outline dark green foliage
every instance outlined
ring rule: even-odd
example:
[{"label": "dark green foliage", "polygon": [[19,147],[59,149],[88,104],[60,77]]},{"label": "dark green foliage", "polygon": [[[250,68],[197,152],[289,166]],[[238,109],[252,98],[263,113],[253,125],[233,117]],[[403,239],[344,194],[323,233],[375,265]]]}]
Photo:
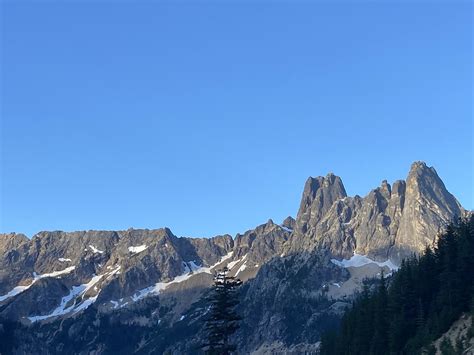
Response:
[{"label": "dark green foliage", "polygon": [[16,344],[14,334],[15,330],[20,328],[20,324],[15,322],[0,319],[0,354],[8,354],[12,353],[14,348]]},{"label": "dark green foliage", "polygon": [[207,336],[207,340],[202,347],[207,355],[227,355],[236,350],[236,346],[230,343],[230,336],[239,328],[238,321],[241,319],[236,312],[235,309],[239,302],[236,291],[238,286],[242,283],[239,279],[227,276],[228,269],[224,267],[215,277],[213,291],[209,297],[209,313],[206,318],[205,329]]},{"label": "dark green foliage", "polygon": [[[446,231],[438,240],[435,250],[427,248],[423,256],[411,258],[403,261],[399,270],[394,276],[388,290],[383,275],[377,289],[371,293],[366,287],[354,303],[352,308],[345,314],[338,332],[329,333],[322,337],[321,354],[419,354],[422,350],[427,354],[434,353],[430,343],[441,336],[463,313],[470,311],[474,293],[474,279],[472,275],[474,268],[474,216],[467,219],[463,219],[449,225]],[[443,354],[458,354],[463,345],[443,342]]]}]

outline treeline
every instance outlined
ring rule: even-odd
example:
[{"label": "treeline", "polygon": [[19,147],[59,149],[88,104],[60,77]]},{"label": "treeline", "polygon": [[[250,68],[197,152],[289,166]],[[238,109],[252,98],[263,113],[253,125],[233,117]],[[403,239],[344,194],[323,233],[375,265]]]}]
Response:
[{"label": "treeline", "polygon": [[[414,257],[403,261],[399,270],[392,278],[388,287],[383,275],[375,289],[370,290],[367,286],[344,316],[339,329],[327,332],[322,338],[321,354],[375,354],[434,354],[435,350],[431,343],[442,335],[465,312],[474,311],[474,215],[467,219],[461,219],[449,225],[445,233],[440,237],[434,250],[427,248],[422,257]],[[445,349],[446,353],[459,353],[463,344],[458,344],[449,349]],[[472,324],[467,337],[474,337]]]}]

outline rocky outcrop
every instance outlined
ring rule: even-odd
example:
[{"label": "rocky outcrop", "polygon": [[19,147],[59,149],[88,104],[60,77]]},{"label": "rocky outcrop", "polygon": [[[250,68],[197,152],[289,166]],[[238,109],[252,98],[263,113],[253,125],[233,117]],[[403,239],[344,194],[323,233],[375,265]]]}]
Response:
[{"label": "rocky outcrop", "polygon": [[286,228],[291,231],[292,231],[295,229],[296,225],[296,221],[293,217],[289,216],[282,222],[281,226],[285,227]]},{"label": "rocky outcrop", "polygon": [[330,262],[327,254],[323,252],[307,253],[303,252],[280,258],[273,259],[262,267],[255,279],[250,280],[242,291],[240,311],[244,319],[236,337],[242,353],[249,353],[253,350],[260,348],[263,344],[281,341],[286,344],[296,344],[304,342],[316,343],[325,327],[325,321],[331,317],[330,303],[324,296],[326,283],[347,278],[348,274],[346,270],[335,266]]},{"label": "rocky outcrop", "polygon": [[270,219],[267,223],[259,226],[242,234],[237,234],[235,240],[234,257],[235,261],[230,264],[231,268],[231,275],[235,275],[244,280],[254,277],[258,271],[260,267],[273,258],[279,256],[282,252],[284,244],[288,239],[291,232],[288,228],[276,224]]},{"label": "rocky outcrop", "polygon": [[[160,282],[164,283],[169,282],[198,268],[212,265],[229,253],[233,247],[233,240],[229,235],[206,239],[177,238],[166,228],[155,230],[143,230],[131,229],[124,231],[89,231],[68,233],[64,232],[40,232],[30,240],[14,235],[1,235],[2,244],[11,246],[0,255],[0,306],[4,306],[0,312],[1,316],[25,320],[30,316],[48,320],[57,316],[69,316],[95,303],[99,308],[103,307],[108,308],[129,303],[136,297],[137,293]],[[40,307],[36,305],[36,301],[45,298]],[[212,278],[202,285],[208,285]]]},{"label": "rocky outcrop", "polygon": [[464,210],[456,199],[448,191],[434,169],[421,162],[416,162],[412,165],[406,181],[395,181],[392,188],[385,179],[380,186],[371,191],[364,197],[346,197],[341,179],[331,174],[326,177],[309,178],[305,186],[299,211],[296,221],[296,228],[285,249],[286,254],[303,250],[325,249],[338,258],[348,258],[354,253],[365,255],[380,261],[390,259],[397,263],[413,253],[422,253],[426,247],[432,245],[437,236],[450,221],[465,214]]},{"label": "rocky outcrop", "polygon": [[427,246],[431,245],[442,230],[453,218],[462,216],[466,213],[454,196],[448,192],[444,184],[433,167],[429,167],[423,162],[415,162],[412,165],[406,181],[406,189],[403,210],[399,220],[398,228],[393,250],[390,251],[390,256],[396,260],[400,260],[408,254],[414,251],[421,252]]},{"label": "rocky outcrop", "polygon": [[311,233],[332,206],[336,200],[346,197],[346,192],[340,178],[331,173],[326,176],[327,177],[308,178],[305,185],[299,209],[296,220],[296,230],[302,234]]},{"label": "rocky outcrop", "polygon": [[25,235],[21,234],[13,233],[9,233],[11,234],[0,234],[0,254],[4,254],[4,253],[9,251],[18,249],[18,247],[22,244],[27,243],[30,241],[29,240]]}]

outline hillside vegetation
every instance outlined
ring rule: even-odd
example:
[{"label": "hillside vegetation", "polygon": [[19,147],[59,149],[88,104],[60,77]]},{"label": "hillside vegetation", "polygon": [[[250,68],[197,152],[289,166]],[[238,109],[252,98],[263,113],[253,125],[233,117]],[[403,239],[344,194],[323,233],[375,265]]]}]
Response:
[{"label": "hillside vegetation", "polygon": [[[383,276],[374,291],[366,287],[344,316],[339,328],[325,334],[322,340],[321,354],[434,354],[436,350],[432,343],[450,328],[453,323],[465,313],[474,312],[474,215],[468,218],[459,220],[449,225],[444,234],[440,236],[434,249],[427,248],[421,257],[413,257],[403,261],[399,270],[393,277],[388,286]],[[469,340],[474,337],[474,329],[471,321],[466,336],[455,344],[444,344],[443,354],[462,354]]]}]

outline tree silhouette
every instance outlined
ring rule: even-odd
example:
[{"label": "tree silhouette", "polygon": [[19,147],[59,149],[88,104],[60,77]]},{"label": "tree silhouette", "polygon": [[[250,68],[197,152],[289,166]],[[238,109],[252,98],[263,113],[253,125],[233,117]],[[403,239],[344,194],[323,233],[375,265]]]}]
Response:
[{"label": "tree silhouette", "polygon": [[208,315],[206,319],[205,328],[207,335],[207,340],[202,347],[207,355],[227,355],[236,350],[236,346],[230,343],[229,337],[239,328],[238,321],[241,319],[235,310],[235,308],[239,302],[238,298],[237,289],[242,283],[242,280],[227,275],[229,271],[226,267],[217,272],[214,277],[214,286],[211,295],[207,298],[210,304]]}]

